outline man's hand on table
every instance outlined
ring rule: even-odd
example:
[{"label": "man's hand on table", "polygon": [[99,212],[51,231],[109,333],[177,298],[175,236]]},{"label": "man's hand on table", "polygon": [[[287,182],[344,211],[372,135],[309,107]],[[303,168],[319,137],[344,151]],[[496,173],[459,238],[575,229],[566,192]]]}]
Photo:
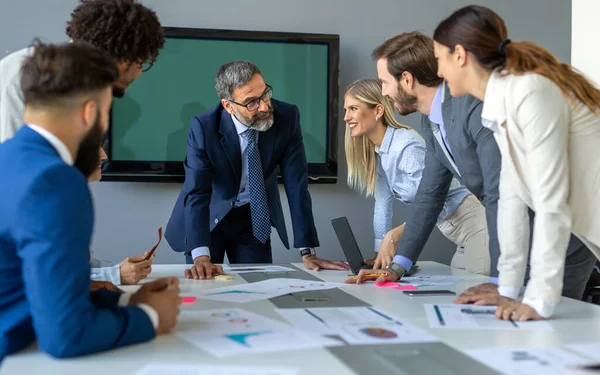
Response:
[{"label": "man's hand on table", "polygon": [[194,259],[194,265],[185,271],[185,277],[188,279],[202,280],[209,279],[216,275],[226,275],[222,267],[211,263],[210,257],[206,256],[199,256]]}]

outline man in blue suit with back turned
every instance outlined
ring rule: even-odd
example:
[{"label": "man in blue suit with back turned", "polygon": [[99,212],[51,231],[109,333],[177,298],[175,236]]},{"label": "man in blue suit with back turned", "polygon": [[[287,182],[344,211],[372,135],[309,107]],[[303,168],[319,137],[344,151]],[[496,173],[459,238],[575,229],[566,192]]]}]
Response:
[{"label": "man in blue suit with back turned", "polygon": [[230,263],[272,263],[270,238],[271,226],[275,227],[284,245],[290,248],[277,183],[277,170],[280,169],[290,208],[294,234],[294,247],[299,248],[305,267],[311,269],[349,269],[345,263],[329,261],[317,258],[314,248],[319,245],[315,228],[308,185],[307,166],[297,106],[272,99],[272,88],[265,83],[258,67],[248,61],[235,61],[221,66],[215,80],[215,88],[222,101],[211,110],[190,120],[187,155],[184,163],[186,178],[166,229],[165,237],[174,250],[185,253],[187,262],[194,264],[186,273],[186,277],[198,279],[210,278],[213,273],[222,273],[222,269],[212,263],[223,263],[225,252]]},{"label": "man in blue suit with back turned", "polygon": [[108,127],[108,119],[112,98],[111,86],[118,77],[117,62],[83,41],[58,46],[38,44],[23,63],[21,83],[25,103],[24,124],[12,138],[0,145],[0,272],[0,359],[25,347],[37,340],[40,349],[55,357],[68,357],[92,353],[150,340],[157,334],[168,331],[176,322],[179,302],[177,279],[165,279],[146,284],[135,293],[131,294],[101,290],[90,292],[89,247],[93,229],[94,213],[91,196],[84,175],[74,166],[83,157],[87,161],[83,167],[84,174],[98,167],[99,161],[98,150]]}]

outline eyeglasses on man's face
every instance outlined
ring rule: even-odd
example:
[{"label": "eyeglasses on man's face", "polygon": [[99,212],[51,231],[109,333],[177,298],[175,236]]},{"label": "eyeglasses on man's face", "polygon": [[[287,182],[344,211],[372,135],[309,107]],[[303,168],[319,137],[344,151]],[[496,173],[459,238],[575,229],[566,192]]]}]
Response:
[{"label": "eyeglasses on man's face", "polygon": [[266,84],[267,87],[265,91],[259,98],[251,100],[244,104],[236,102],[232,100],[229,101],[239,106],[245,107],[249,112],[255,111],[260,107],[260,103],[262,99],[266,104],[269,104],[269,102],[272,97],[273,90],[271,86],[267,85]]}]

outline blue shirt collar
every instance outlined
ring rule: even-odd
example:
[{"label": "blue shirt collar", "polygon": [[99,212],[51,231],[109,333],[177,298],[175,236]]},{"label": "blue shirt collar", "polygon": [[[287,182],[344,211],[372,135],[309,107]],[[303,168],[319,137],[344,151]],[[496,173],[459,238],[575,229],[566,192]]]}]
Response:
[{"label": "blue shirt collar", "polygon": [[386,130],[381,146],[375,146],[375,152],[379,154],[382,153],[388,153],[390,148],[393,136],[393,134],[396,129],[390,126],[386,126]]},{"label": "blue shirt collar", "polygon": [[231,115],[232,120],[236,129],[238,135],[240,135],[250,128],[240,122],[234,115]]},{"label": "blue shirt collar", "polygon": [[432,102],[430,110],[429,120],[439,125],[443,125],[442,107],[443,85],[443,83],[437,87],[436,93]]}]

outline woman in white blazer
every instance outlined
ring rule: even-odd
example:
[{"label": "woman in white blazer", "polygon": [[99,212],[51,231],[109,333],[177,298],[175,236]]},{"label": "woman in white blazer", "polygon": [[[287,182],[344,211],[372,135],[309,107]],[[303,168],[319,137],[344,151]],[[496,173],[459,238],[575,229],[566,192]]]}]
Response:
[{"label": "woman in white blazer", "polygon": [[[493,130],[502,155],[498,225],[500,248],[498,292],[471,295],[466,301],[482,304],[498,304],[496,316],[503,319],[523,320],[549,318],[560,298],[567,245],[571,232],[581,239],[598,259],[600,251],[600,91],[568,64],[562,63],[546,49],[531,42],[511,42],[507,37],[506,27],[502,19],[490,9],[479,6],[468,6],[457,11],[439,24],[434,33],[434,47],[438,65],[438,74],[446,80],[453,96],[470,94],[484,101],[482,116],[483,125]],[[515,300],[524,281],[528,252],[529,235],[528,206],[535,212],[530,277],[522,303]]]}]

